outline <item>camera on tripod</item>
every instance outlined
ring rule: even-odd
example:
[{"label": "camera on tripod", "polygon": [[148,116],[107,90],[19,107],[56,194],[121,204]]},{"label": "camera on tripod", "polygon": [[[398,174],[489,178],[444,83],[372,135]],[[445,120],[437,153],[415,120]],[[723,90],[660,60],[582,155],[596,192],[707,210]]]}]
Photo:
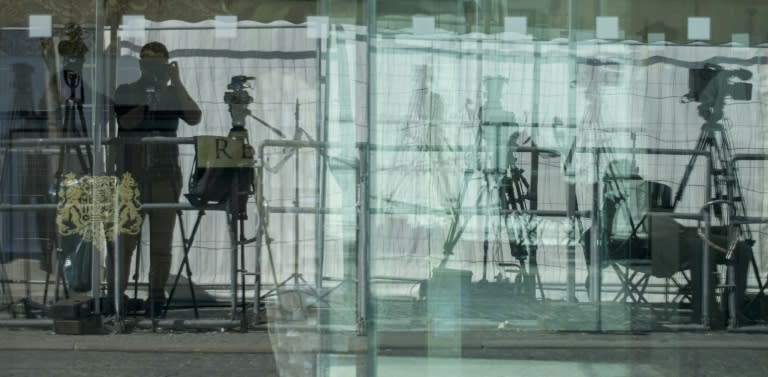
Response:
[{"label": "camera on tripod", "polygon": [[70,86],[75,86],[79,85],[79,77],[82,73],[85,58],[88,48],[82,40],[82,29],[78,24],[71,23],[66,26],[65,33],[69,39],[60,41],[58,45],[58,51],[62,58],[65,82]]},{"label": "camera on tripod", "polygon": [[[719,96],[732,98],[733,100],[746,101],[750,101],[752,96],[752,84],[744,82],[730,82],[734,79],[745,81],[751,79],[752,73],[745,69],[726,70],[721,66],[714,64],[707,63],[701,68],[689,69],[689,91],[683,98],[689,101],[700,102],[716,99],[706,97],[708,90],[717,90]],[[709,85],[714,85],[714,88]]]},{"label": "camera on tripod", "polygon": [[248,134],[245,128],[245,117],[249,115],[248,105],[254,101],[247,91],[247,82],[254,77],[238,75],[233,77],[226,88],[231,91],[225,92],[224,100],[228,105],[232,120],[232,127],[227,136],[197,136],[195,146],[195,166],[190,177],[189,192],[186,196],[192,205],[198,206],[209,204],[221,204],[229,200],[237,200],[237,215],[241,218],[245,218],[247,199],[251,193],[254,176],[254,150],[248,141]]},{"label": "camera on tripod", "polygon": [[716,64],[707,63],[702,68],[690,69],[689,74],[689,92],[683,96],[682,102],[699,102],[698,113],[706,122],[706,127],[722,127],[718,122],[724,117],[724,110],[726,103],[726,98],[739,101],[750,101],[752,96],[752,84],[744,82],[733,82],[734,78],[745,82],[752,77],[752,73],[745,69],[728,70]]},{"label": "camera on tripod", "polygon": [[225,103],[232,105],[246,105],[252,103],[253,99],[245,89],[250,88],[247,82],[254,79],[254,77],[250,76],[237,75],[232,77],[230,82],[227,86],[227,89],[231,92],[225,92],[224,99]]}]

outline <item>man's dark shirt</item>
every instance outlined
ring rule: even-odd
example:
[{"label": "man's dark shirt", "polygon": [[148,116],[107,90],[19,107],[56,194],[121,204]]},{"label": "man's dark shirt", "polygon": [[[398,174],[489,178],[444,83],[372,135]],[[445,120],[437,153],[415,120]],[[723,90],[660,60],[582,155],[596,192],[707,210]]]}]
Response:
[{"label": "man's dark shirt", "polygon": [[[116,151],[118,173],[128,171],[138,175],[154,175],[159,177],[178,170],[178,163],[179,149],[177,144],[152,144],[148,145],[140,142],[140,138],[154,136],[175,137],[182,111],[178,95],[173,88],[166,87],[156,91],[148,90],[149,86],[140,81],[122,85],[117,88],[113,99],[115,112],[118,119],[118,136],[120,143]],[[149,104],[142,121],[135,127],[127,130],[119,121],[122,116],[133,109],[144,104]]]}]

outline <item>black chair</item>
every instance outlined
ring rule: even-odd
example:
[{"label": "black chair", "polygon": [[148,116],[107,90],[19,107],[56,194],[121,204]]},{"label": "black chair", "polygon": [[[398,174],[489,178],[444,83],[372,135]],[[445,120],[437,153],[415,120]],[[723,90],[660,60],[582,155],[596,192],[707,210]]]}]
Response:
[{"label": "black chair", "polygon": [[[601,268],[611,267],[620,280],[621,288],[614,297],[614,301],[630,301],[636,304],[648,304],[646,289],[652,277],[665,279],[675,287],[674,297],[670,301],[679,304],[689,304],[692,310],[692,320],[697,323],[702,317],[702,303],[705,298],[702,287],[705,276],[710,279],[710,291],[706,296],[711,303],[710,310],[718,310],[714,304],[715,289],[718,285],[714,271],[716,267],[727,263],[725,255],[714,250],[710,252],[710,265],[712,270],[707,274],[702,273],[702,255],[703,243],[696,227],[686,227],[679,223],[670,215],[673,210],[670,187],[662,183],[645,181],[636,176],[625,178],[606,178],[602,213],[604,220],[603,246],[600,251]],[[747,271],[752,254],[751,248],[746,242],[739,242],[736,247],[735,257],[732,262],[736,268],[736,301],[741,302],[745,293]],[[711,227],[710,240],[719,245],[727,245],[727,227]],[[586,264],[591,267],[591,228],[583,234]]]},{"label": "black chair", "polygon": [[[629,299],[634,302],[648,302],[644,295],[651,276],[672,279],[675,274],[686,267],[679,243],[678,224],[669,216],[653,216],[654,213],[668,213],[672,211],[672,188],[662,183],[645,181],[634,175],[624,178],[606,178],[603,203],[604,233],[600,235],[603,240],[600,252],[601,268],[610,266],[617,275],[623,286],[614,299],[616,301]],[[585,258],[587,265],[591,266],[591,229],[587,229],[583,237],[585,244]]]}]

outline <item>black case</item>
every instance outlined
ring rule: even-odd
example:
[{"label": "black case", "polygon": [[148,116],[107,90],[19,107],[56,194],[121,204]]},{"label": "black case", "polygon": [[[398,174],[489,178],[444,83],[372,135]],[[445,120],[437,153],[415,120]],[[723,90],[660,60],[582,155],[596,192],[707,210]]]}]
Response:
[{"label": "black case", "polygon": [[49,310],[49,317],[56,320],[75,320],[90,317],[93,309],[93,299],[79,300],[81,299],[66,299],[58,302],[52,305]]}]

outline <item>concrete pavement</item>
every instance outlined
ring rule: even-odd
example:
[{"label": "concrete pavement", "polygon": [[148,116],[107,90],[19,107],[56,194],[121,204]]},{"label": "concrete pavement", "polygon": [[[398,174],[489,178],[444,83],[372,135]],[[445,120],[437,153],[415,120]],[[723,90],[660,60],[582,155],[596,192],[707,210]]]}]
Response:
[{"label": "concrete pavement", "polygon": [[[358,336],[351,332],[321,333],[311,326],[283,324],[270,332],[265,330],[242,333],[217,331],[179,332],[138,330],[128,334],[102,335],[58,335],[49,330],[33,329],[0,329],[0,376],[183,376],[187,377],[244,375],[271,376],[363,376],[372,359],[378,376],[416,377],[441,376],[585,376],[669,377],[730,376],[765,377],[768,373],[768,335],[715,332],[692,332],[633,334],[617,333],[581,333],[491,330],[456,333],[427,333],[421,330],[380,332],[371,338]],[[376,340],[376,359],[369,358],[368,341]]]},{"label": "concrete pavement", "polygon": [[[0,351],[15,350],[142,352],[150,351],[165,352],[254,353],[273,353],[276,342],[282,337],[300,336],[303,340],[297,346],[296,351],[307,352],[359,354],[367,352],[370,338],[349,332],[327,333],[308,326],[284,326],[270,334],[266,329],[244,333],[224,331],[176,332],[139,330],[126,334],[91,335],[57,335],[50,330],[32,329],[0,329]],[[572,348],[642,350],[647,349],[743,349],[765,350],[768,356],[768,334],[715,332],[677,332],[640,334],[516,331],[466,331],[458,333],[428,333],[421,330],[377,332],[375,336],[376,348],[380,350],[407,350],[448,348],[455,346],[464,350],[479,349],[562,349]]]}]

